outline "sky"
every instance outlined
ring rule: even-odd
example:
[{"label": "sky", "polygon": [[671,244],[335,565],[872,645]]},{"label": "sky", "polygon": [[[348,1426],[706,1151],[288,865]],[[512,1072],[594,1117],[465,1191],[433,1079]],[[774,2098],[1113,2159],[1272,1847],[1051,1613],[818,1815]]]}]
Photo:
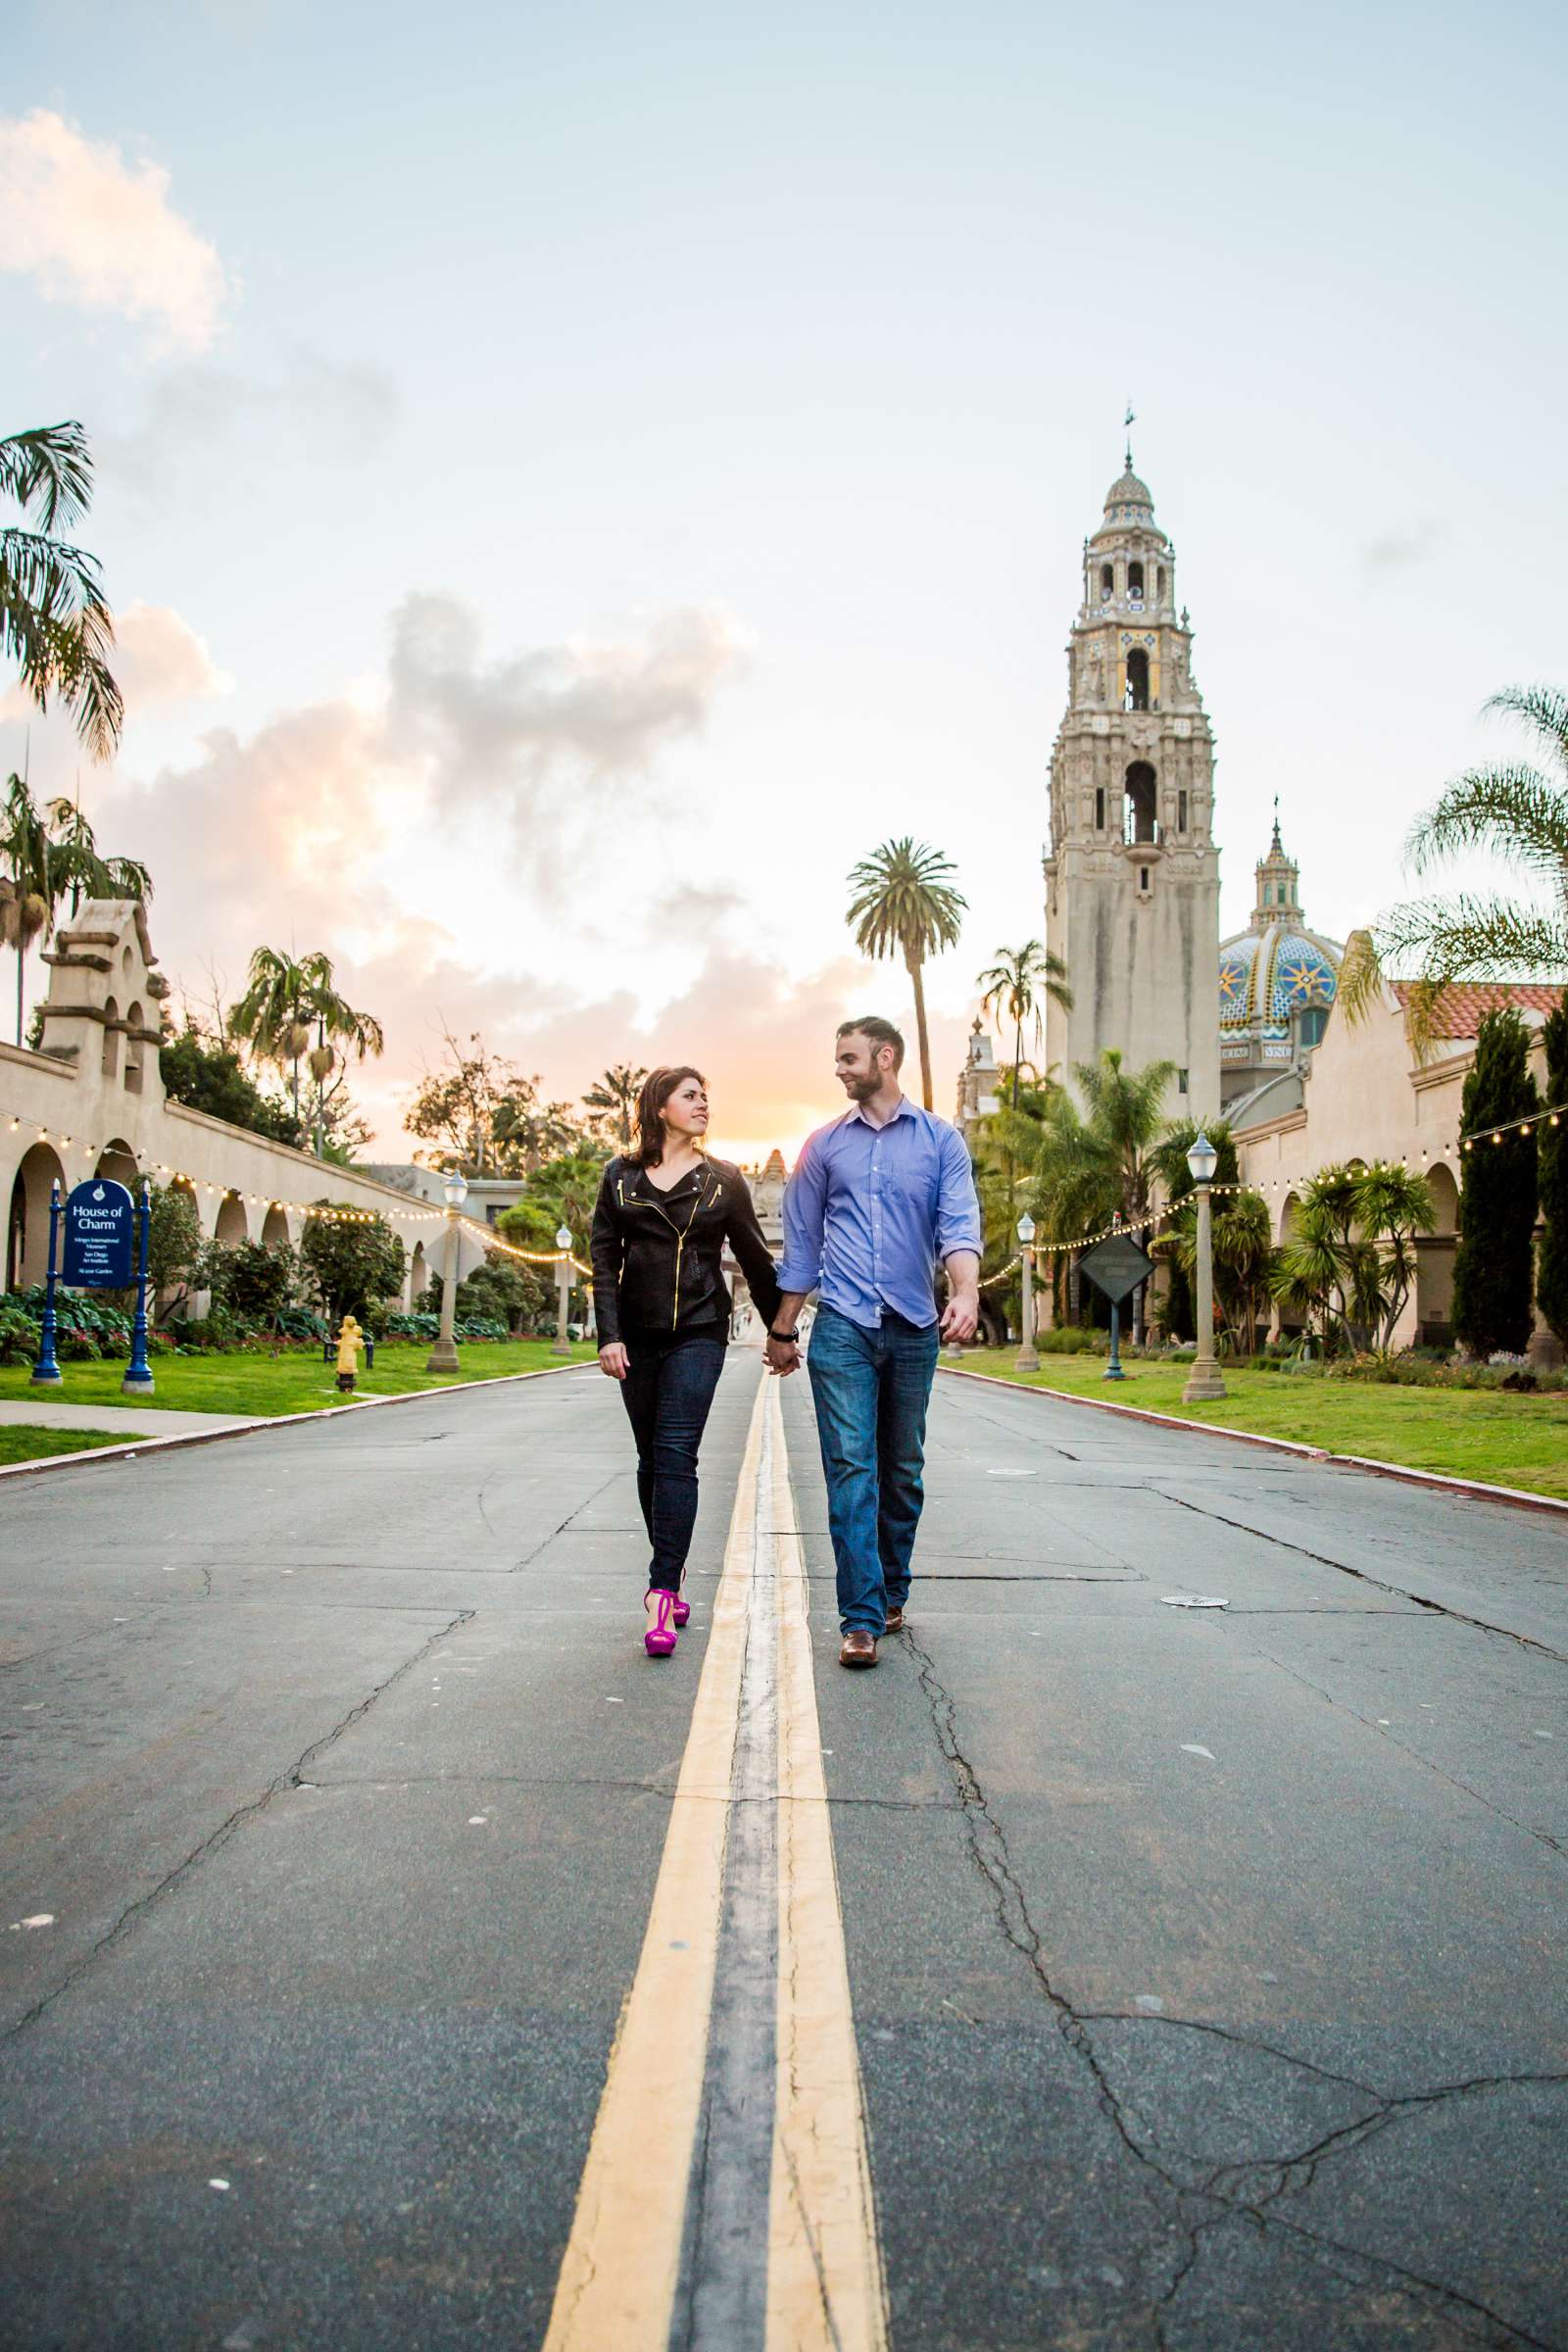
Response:
[{"label": "sky", "polygon": [[749,1160],[833,1113],[832,1029],[856,1009],[909,1014],[903,968],[863,964],[845,930],[847,869],[887,836],[909,833],[951,856],[969,908],[959,946],[928,968],[938,1108],[951,1109],[981,966],[1042,929],[1047,779],[1086,535],[1121,464],[1124,408],[1196,630],[1194,668],[1215,730],[1223,931],[1245,926],[1276,795],[1312,926],[1340,938],[1404,893],[1403,835],[1449,773],[1514,747],[1480,708],[1500,685],[1563,677],[1560,570],[1568,521],[1561,403],[1568,11],[1527,0],[1425,6],[1066,8],[1050,1],[772,8],[474,5],[446,19],[399,0],[19,0],[0,89],[0,431],[75,416],[91,434],[99,482],[84,528],[117,610],[128,724],[111,769],[0,692],[0,762],[81,799],[105,848],[152,865],[154,947],[184,999],[232,1001],[255,944],[328,951],[345,993],[383,1021],[388,1051],[354,1082],[384,1157],[406,1156],[400,1110],[448,1031],[471,1034],[570,1099],[609,1061],[695,1060],[713,1086],[715,1147]]}]

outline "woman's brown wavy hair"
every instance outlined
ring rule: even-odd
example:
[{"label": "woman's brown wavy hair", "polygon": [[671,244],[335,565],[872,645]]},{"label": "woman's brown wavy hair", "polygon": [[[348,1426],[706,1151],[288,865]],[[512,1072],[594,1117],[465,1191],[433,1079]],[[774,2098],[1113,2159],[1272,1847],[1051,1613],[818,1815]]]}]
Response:
[{"label": "woman's brown wavy hair", "polygon": [[706,1089],[707,1081],[703,1073],[692,1065],[661,1066],[649,1074],[640,1091],[637,1107],[637,1141],[629,1156],[637,1164],[645,1167],[659,1164],[662,1157],[665,1138],[661,1113],[674,1090],[687,1079],[694,1078]]}]

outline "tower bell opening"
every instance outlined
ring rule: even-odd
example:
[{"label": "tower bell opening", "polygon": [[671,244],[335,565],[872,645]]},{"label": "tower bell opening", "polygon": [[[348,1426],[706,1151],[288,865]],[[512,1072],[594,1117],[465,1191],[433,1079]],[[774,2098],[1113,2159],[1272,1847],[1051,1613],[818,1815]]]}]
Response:
[{"label": "tower bell opening", "polygon": [[1124,793],[1124,838],[1127,843],[1154,843],[1157,839],[1155,771],[1148,761],[1139,760],[1130,764],[1126,771]]}]

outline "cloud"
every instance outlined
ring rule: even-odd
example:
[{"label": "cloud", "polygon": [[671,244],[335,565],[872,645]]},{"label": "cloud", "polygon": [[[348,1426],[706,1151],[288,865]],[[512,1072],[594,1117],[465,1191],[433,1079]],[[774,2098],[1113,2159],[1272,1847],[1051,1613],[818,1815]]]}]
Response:
[{"label": "cloud", "polygon": [[287,355],[270,376],[242,375],[203,361],[167,368],[151,386],[144,420],[131,433],[99,435],[100,475],[119,489],[151,497],[163,495],[176,482],[226,477],[234,436],[243,435],[250,464],[264,464],[269,446],[286,452],[291,468],[303,455],[331,466],[362,462],[382,448],[398,417],[399,400],[393,378],[373,364],[333,361],[302,347]]},{"label": "cloud", "polygon": [[662,745],[702,728],[717,689],[743,669],[752,650],[752,636],[722,605],[704,603],[646,617],[617,637],[575,636],[488,662],[482,659],[479,622],[469,608],[451,598],[426,594],[408,597],[393,618],[388,724],[400,739],[430,758],[438,800],[459,809],[482,802],[488,817],[508,816],[514,825],[537,814],[541,784],[564,762],[590,790],[628,773],[645,771]]},{"label": "cloud", "polygon": [[111,665],[123,693],[128,716],[136,717],[156,708],[223,694],[231,690],[232,680],[213,663],[207,644],[173,608],[151,606],[137,599],[116,617],[116,644]]},{"label": "cloud", "polygon": [[194,351],[207,347],[216,335],[226,280],[218,252],[169,204],[170,174],[151,161],[128,165],[113,143],[91,141],[55,112],[39,108],[26,116],[0,122],[0,267],[32,276],[46,299],[154,322],[170,342]]},{"label": "cloud", "polygon": [[1360,561],[1364,570],[1375,575],[1416,566],[1429,561],[1439,550],[1446,535],[1446,526],[1438,517],[1427,517],[1401,528],[1396,527],[1362,548]]}]

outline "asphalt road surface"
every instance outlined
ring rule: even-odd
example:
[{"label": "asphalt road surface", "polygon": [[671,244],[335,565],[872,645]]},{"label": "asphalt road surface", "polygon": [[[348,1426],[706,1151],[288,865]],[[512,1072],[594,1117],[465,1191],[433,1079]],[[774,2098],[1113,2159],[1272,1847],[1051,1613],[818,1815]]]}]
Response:
[{"label": "asphalt road surface", "polygon": [[756,1353],[736,1350],[710,1424],[688,1633],[667,1664],[641,1655],[642,1542],[619,1399],[592,1369],[0,1484],[3,1825],[0,2344],[32,2347],[548,2347],[548,2352],[985,2352],[1568,2345],[1568,1535],[1561,1520],[956,1379],[938,1380],[910,1627],[868,1675],[839,1670],[823,1495],[805,1380],[762,1385]]}]

